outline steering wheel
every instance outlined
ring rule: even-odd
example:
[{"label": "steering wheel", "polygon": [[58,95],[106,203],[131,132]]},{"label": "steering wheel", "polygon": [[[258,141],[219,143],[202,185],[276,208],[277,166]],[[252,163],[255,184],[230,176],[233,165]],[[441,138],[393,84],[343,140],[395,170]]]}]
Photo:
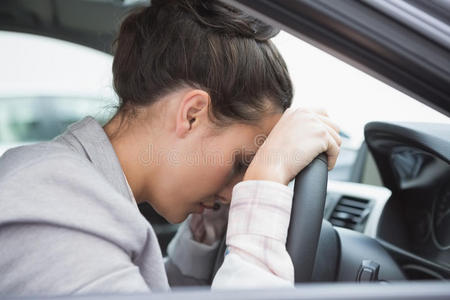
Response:
[{"label": "steering wheel", "polygon": [[[323,153],[317,157],[295,177],[294,192],[290,223],[286,244],[287,250],[291,257],[294,266],[295,278],[296,283],[303,282],[307,282],[311,280],[322,222],[327,186],[327,156]],[[211,277],[211,283],[217,271],[223,263],[226,246],[225,242],[226,234],[225,234],[219,246],[215,263]]]}]

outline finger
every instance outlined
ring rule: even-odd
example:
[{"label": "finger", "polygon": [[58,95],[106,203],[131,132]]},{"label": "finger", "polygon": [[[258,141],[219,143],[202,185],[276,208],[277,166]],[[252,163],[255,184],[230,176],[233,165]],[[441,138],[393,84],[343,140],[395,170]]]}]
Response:
[{"label": "finger", "polygon": [[193,213],[191,214],[190,225],[191,229],[193,229],[194,230],[203,225],[203,216],[201,214]]},{"label": "finger", "polygon": [[329,118],[325,116],[321,115],[318,115],[319,119],[326,124],[335,130],[338,135],[340,131],[340,127],[334,122]]},{"label": "finger", "polygon": [[204,237],[205,233],[205,227],[203,221],[202,215],[200,214],[192,214],[191,216],[191,220],[189,226],[192,233],[196,241],[202,241]]},{"label": "finger", "polygon": [[335,166],[338,156],[340,149],[333,137],[329,133],[328,142],[328,148],[326,154],[327,152],[328,160],[328,170],[332,170]]},{"label": "finger", "polygon": [[342,143],[342,139],[338,133],[335,129],[336,128],[331,127],[331,126],[324,122],[324,124],[326,127],[328,131],[328,132],[335,141],[338,147],[340,147]]},{"label": "finger", "polygon": [[317,107],[313,108],[310,108],[310,112],[311,111],[321,116],[328,117],[329,117],[328,113],[325,108],[321,107]]}]

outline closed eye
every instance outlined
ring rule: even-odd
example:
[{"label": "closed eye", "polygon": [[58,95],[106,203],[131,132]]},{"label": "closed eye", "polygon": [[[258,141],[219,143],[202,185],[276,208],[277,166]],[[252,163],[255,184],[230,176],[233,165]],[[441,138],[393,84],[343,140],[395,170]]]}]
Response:
[{"label": "closed eye", "polygon": [[235,162],[235,167],[234,165],[235,173],[241,174],[239,173],[244,173],[247,169],[249,164],[243,161],[243,160],[239,160]]},{"label": "closed eye", "polygon": [[254,153],[247,153],[247,155],[243,155],[242,153],[238,153],[234,155],[233,160],[233,165],[227,179],[226,180],[227,184],[235,179],[236,176],[242,176],[244,175],[252,160],[254,156]]},{"label": "closed eye", "polygon": [[235,173],[240,174],[246,173],[245,172],[249,166],[254,156],[254,153],[251,153],[247,155],[240,155],[237,157],[235,159],[234,167]]}]

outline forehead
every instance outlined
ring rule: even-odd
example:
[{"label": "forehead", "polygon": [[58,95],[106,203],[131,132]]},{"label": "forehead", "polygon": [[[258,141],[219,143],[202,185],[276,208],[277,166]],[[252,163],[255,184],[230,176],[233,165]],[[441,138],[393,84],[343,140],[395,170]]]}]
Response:
[{"label": "forehead", "polygon": [[279,120],[281,118],[282,114],[283,113],[269,113],[265,114],[262,118],[257,121],[250,124],[246,124],[240,123],[235,125],[240,129],[244,131],[244,130],[249,134],[264,134],[268,135]]},{"label": "forehead", "polygon": [[280,119],[282,114],[280,113],[272,113],[268,114],[255,123],[251,124],[246,124],[240,123],[232,125],[229,131],[229,137],[233,140],[235,144],[241,145],[244,149],[249,151],[256,150],[260,147],[270,133],[272,129]]}]

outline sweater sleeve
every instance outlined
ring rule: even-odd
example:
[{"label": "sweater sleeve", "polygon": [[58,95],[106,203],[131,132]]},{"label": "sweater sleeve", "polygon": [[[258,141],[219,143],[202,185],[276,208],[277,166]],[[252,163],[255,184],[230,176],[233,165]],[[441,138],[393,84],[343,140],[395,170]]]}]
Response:
[{"label": "sweater sleeve", "polygon": [[2,227],[0,231],[1,256],[0,269],[2,274],[9,274],[1,277],[0,282],[1,295],[20,296],[51,296],[65,294],[109,293],[136,293],[149,292],[150,290],[140,273],[139,267],[132,263],[128,255],[120,248],[103,238],[70,228],[55,226],[48,224],[28,224],[16,224]]},{"label": "sweater sleeve", "polygon": [[[69,154],[48,156],[35,156],[18,166],[0,174],[0,273],[8,276],[0,276],[0,294],[12,296],[49,296],[71,294],[102,293],[131,293],[166,290],[169,288],[159,247],[156,238],[152,238],[150,227],[134,205],[119,193],[88,163]],[[8,170],[8,165],[3,157],[0,164]]]}]

